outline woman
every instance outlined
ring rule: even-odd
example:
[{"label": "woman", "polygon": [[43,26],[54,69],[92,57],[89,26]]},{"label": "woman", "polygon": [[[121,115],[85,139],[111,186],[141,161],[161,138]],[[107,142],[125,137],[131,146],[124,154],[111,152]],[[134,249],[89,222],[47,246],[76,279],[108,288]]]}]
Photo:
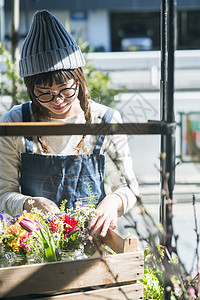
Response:
[{"label": "woman", "polygon": [[[62,200],[67,199],[67,207],[73,207],[77,200],[87,203],[91,189],[97,205],[97,216],[90,222],[95,232],[100,232],[104,237],[109,227],[116,228],[117,224],[117,216],[127,212],[135,203],[138,192],[138,186],[134,175],[126,137],[114,135],[115,136],[59,136],[33,137],[6,137],[0,139],[0,209],[12,215],[20,213],[24,210],[31,211],[30,199],[34,199],[34,206],[47,212],[58,212],[58,207]],[[31,27],[23,45],[19,64],[21,77],[23,77],[31,101],[14,107],[2,117],[1,122],[57,121],[63,123],[120,123],[121,119],[118,112],[96,103],[89,98],[89,93],[82,68],[85,63],[80,49],[74,40],[61,24],[58,19],[46,10],[35,12]],[[104,173],[106,173],[112,191],[106,194],[104,188]],[[57,206],[51,204],[55,202]]]}]

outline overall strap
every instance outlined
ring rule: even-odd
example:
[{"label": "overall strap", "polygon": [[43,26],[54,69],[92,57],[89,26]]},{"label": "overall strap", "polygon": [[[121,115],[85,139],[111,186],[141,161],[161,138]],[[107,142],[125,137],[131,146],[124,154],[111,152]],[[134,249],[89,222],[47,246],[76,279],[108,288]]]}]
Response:
[{"label": "overall strap", "polygon": [[[29,104],[30,106],[30,102],[25,102],[27,103],[22,104],[22,121],[25,122],[31,122],[31,118],[30,109]],[[33,153],[33,142],[32,137],[25,137],[25,143],[26,153]]]},{"label": "overall strap", "polygon": [[[104,135],[100,135],[97,137],[97,141],[94,147],[93,153],[96,154],[100,154],[100,150],[104,141],[105,137]],[[114,110],[112,108],[108,107],[104,116],[103,117],[102,122],[104,123],[108,123],[106,124],[110,123],[111,120],[114,113]]]}]

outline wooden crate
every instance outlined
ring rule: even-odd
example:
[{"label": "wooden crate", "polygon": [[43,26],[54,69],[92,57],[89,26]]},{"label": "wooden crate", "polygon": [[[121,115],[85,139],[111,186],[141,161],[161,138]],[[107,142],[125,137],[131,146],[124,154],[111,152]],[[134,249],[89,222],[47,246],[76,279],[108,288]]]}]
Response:
[{"label": "wooden crate", "polygon": [[116,300],[127,299],[136,300],[143,299],[143,285],[137,280],[143,277],[144,262],[143,251],[139,250],[137,246],[137,238],[133,236],[124,238],[116,231],[109,231],[106,237],[100,240],[116,252],[116,254],[105,254],[102,259],[98,253],[98,257],[93,257],[81,260],[61,262],[36,264],[3,268],[0,268],[0,298],[25,299],[53,299],[82,300],[89,299],[93,300],[108,299]]}]

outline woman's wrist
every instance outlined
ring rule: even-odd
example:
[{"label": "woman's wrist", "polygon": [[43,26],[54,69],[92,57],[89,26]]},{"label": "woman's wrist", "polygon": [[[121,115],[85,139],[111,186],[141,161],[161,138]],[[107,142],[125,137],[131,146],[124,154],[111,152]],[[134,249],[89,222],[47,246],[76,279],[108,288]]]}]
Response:
[{"label": "woman's wrist", "polygon": [[120,211],[123,207],[124,205],[123,200],[120,194],[119,194],[115,192],[113,194],[117,195],[119,200],[118,211]]},{"label": "woman's wrist", "polygon": [[29,211],[31,207],[29,203],[27,202],[33,198],[29,197],[27,198],[26,198],[23,204],[23,210]]}]

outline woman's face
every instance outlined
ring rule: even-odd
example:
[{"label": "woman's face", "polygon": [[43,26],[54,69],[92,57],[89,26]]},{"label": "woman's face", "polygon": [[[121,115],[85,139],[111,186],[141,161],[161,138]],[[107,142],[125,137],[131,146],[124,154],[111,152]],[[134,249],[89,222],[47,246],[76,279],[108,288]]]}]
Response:
[{"label": "woman's face", "polygon": [[50,113],[50,117],[59,119],[63,119],[69,116],[74,106],[79,106],[79,101],[77,97],[78,93],[78,82],[77,82],[73,79],[66,79],[66,82],[60,84],[56,84],[54,80],[51,86],[47,85],[49,84],[43,85],[38,85],[40,84],[35,85],[34,92],[36,99],[44,108],[48,109]]}]

